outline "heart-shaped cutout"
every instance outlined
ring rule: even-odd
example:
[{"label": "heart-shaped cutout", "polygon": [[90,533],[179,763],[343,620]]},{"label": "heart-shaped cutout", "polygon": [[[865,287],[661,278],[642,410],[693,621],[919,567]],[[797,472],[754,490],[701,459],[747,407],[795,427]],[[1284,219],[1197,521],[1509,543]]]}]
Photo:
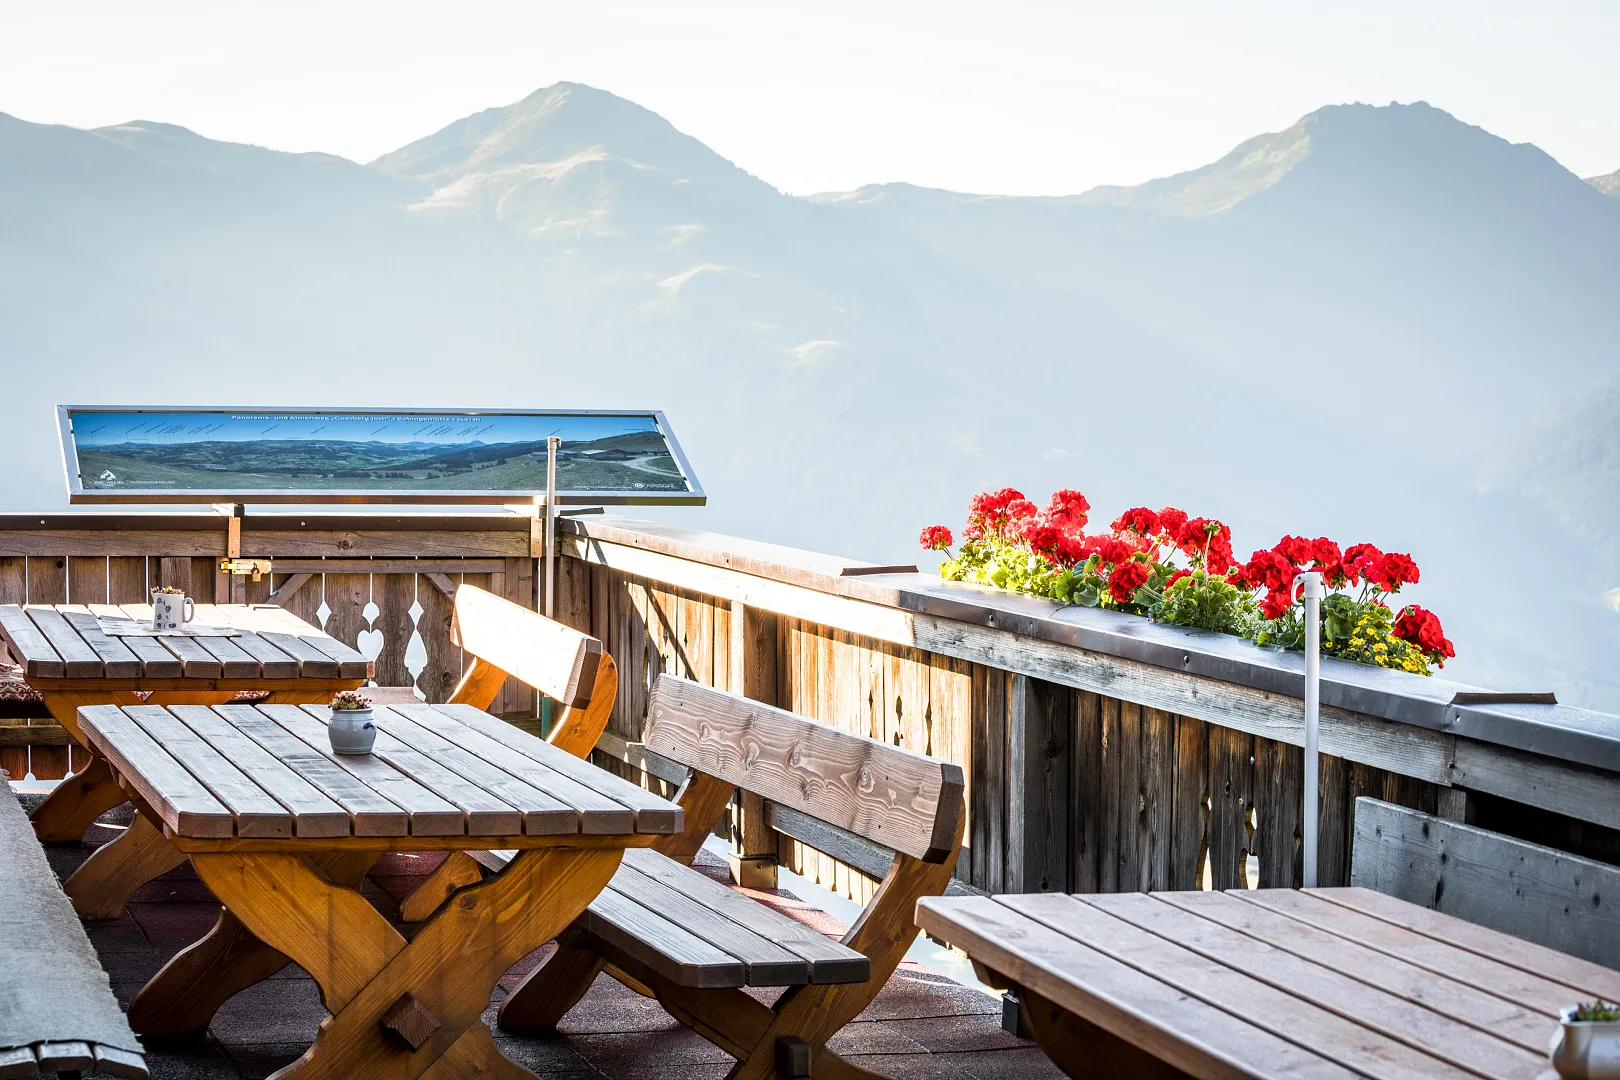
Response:
[{"label": "heart-shaped cutout", "polygon": [[384,635],[381,630],[363,630],[358,633],[356,647],[358,651],[368,659],[375,661],[383,647]]}]

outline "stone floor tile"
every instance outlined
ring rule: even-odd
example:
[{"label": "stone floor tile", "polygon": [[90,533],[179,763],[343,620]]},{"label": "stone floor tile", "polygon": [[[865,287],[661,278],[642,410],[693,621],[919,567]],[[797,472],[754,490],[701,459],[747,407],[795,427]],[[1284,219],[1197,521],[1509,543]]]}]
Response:
[{"label": "stone floor tile", "polygon": [[864,1020],[881,1020],[981,1014],[1001,1016],[1001,1000],[978,990],[960,985],[945,977],[910,964],[900,967],[858,1018]]},{"label": "stone floor tile", "polygon": [[140,926],[127,910],[117,918],[108,920],[92,920],[84,923],[86,933],[98,954],[108,955],[124,952],[146,952],[153,948]]},{"label": "stone floor tile", "polygon": [[913,1054],[850,1055],[846,1058],[850,1063],[891,1080],[965,1080],[965,1076],[950,1063],[947,1057],[920,1052]]},{"label": "stone floor tile", "polygon": [[962,1074],[975,1080],[1067,1080],[1066,1075],[1037,1046],[1023,1046],[1000,1050],[976,1050],[933,1055],[935,1060],[947,1062]]},{"label": "stone floor tile", "polygon": [[507,1036],[492,1028],[496,1047],[510,1060],[544,1076],[549,1076],[558,1072],[591,1072],[592,1067],[567,1038],[559,1036],[540,1037]]},{"label": "stone floor tile", "polygon": [[215,1015],[209,1029],[211,1036],[232,1051],[241,1046],[284,1043],[308,1046],[313,1040],[326,1013],[313,979],[269,979],[240,992],[224,1004]]},{"label": "stone floor tile", "polygon": [[98,958],[103,969],[113,983],[133,983],[141,986],[160,970],[169,958],[168,954],[149,946],[140,950],[126,950],[115,952],[103,952],[97,944]]},{"label": "stone floor tile", "polygon": [[705,1039],[682,1026],[671,1030],[645,1031],[611,1034],[573,1035],[567,1036],[567,1044],[583,1058],[601,1071],[617,1077],[621,1069],[656,1063],[675,1065],[725,1064],[729,1067],[735,1060]]},{"label": "stone floor tile", "polygon": [[126,909],[140,927],[151,944],[160,949],[167,949],[171,954],[201,938],[212,929],[218,919],[220,909],[217,903],[173,902],[169,903],[134,903]]},{"label": "stone floor tile", "polygon": [[689,1064],[668,1065],[659,1063],[656,1059],[641,1063],[616,1067],[610,1073],[599,1070],[599,1074],[606,1076],[608,1080],[723,1080],[733,1066],[730,1058],[723,1063]]},{"label": "stone floor tile", "polygon": [[225,1046],[225,1051],[235,1066],[242,1080],[261,1080],[300,1057],[308,1048],[308,1043],[254,1043]]},{"label": "stone floor tile", "polygon": [[932,1052],[945,1052],[1023,1047],[1031,1044],[1007,1033],[1000,1027],[1000,1016],[979,1014],[907,1019],[892,1019],[883,1021],[884,1026],[914,1041]]},{"label": "stone floor tile", "polygon": [[240,1080],[240,1074],[236,1065],[221,1048],[209,1042],[193,1048],[179,1049],[147,1054],[146,1059],[151,1080]]},{"label": "stone floor tile", "polygon": [[872,1021],[857,1021],[849,1024],[828,1040],[826,1047],[844,1056],[863,1054],[915,1054],[925,1052],[923,1046],[883,1023]]},{"label": "stone floor tile", "polygon": [[610,976],[603,974],[598,976],[592,988],[558,1024],[559,1033],[571,1035],[604,1034],[672,1030],[681,1029],[680,1023],[668,1014],[656,1000],[644,997],[625,987]]},{"label": "stone floor tile", "polygon": [[90,851],[82,844],[42,843],[48,864],[59,879],[66,879],[84,860]]}]

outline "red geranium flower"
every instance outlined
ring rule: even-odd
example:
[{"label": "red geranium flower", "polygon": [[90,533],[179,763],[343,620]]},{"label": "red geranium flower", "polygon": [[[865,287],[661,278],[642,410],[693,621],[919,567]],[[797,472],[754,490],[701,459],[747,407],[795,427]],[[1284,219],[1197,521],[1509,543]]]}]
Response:
[{"label": "red geranium flower", "polygon": [[1173,537],[1178,533],[1182,526],[1188,519],[1189,515],[1185,512],[1176,508],[1167,506],[1161,509],[1157,515],[1160,528]]},{"label": "red geranium flower", "polygon": [[1440,621],[1434,614],[1417,605],[1410,605],[1402,610],[1395,622],[1391,632],[1394,637],[1410,642],[1426,653],[1431,659],[1442,667],[1446,658],[1453,658],[1455,654],[1454,646],[1444,635]]},{"label": "red geranium flower", "polygon": [[1045,517],[1056,527],[1065,531],[1078,533],[1083,530],[1088,521],[1089,502],[1080,491],[1069,489],[1059,489],[1053,493],[1045,512]]},{"label": "red geranium flower", "polygon": [[920,533],[919,542],[925,549],[942,551],[947,549],[953,544],[954,540],[951,530],[943,525],[935,525],[924,528]]},{"label": "red geranium flower", "polygon": [[1397,592],[1403,584],[1417,583],[1419,579],[1419,570],[1415,562],[1407,555],[1399,553],[1386,553],[1365,571],[1365,576],[1377,587],[1387,592]]},{"label": "red geranium flower", "polygon": [[1370,544],[1363,543],[1351,546],[1343,551],[1342,568],[1350,585],[1358,585],[1362,578],[1370,576],[1368,572],[1384,557],[1381,550]]},{"label": "red geranium flower", "polygon": [[1261,605],[1261,613],[1265,619],[1274,620],[1282,617],[1293,605],[1292,591],[1290,587],[1269,590]]},{"label": "red geranium flower", "polygon": [[1160,531],[1160,516],[1144,506],[1128,510],[1112,523],[1112,527],[1115,532],[1131,531],[1142,537],[1152,537]]},{"label": "red geranium flower", "polygon": [[1116,602],[1123,604],[1131,601],[1137,589],[1146,583],[1153,572],[1144,561],[1129,559],[1118,564],[1108,578],[1108,585],[1110,593]]},{"label": "red geranium flower", "polygon": [[988,534],[1004,539],[1006,527],[1013,518],[1012,507],[1016,504],[1029,507],[1032,516],[1034,510],[1033,505],[1028,503],[1021,492],[1011,488],[1004,488],[993,492],[985,492],[974,496],[970,503],[968,522],[965,534],[968,540],[978,540]]}]

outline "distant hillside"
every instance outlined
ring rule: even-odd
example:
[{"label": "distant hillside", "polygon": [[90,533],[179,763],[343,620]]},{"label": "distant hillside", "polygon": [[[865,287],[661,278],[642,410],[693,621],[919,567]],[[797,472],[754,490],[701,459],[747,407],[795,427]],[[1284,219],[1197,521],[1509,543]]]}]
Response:
[{"label": "distant hillside", "polygon": [[[639,105],[566,82],[454,123],[369,164],[214,142],[172,125],[141,121],[88,132],[0,117],[0,350],[8,376],[5,503],[14,511],[60,507],[64,497],[51,405],[84,402],[363,406],[664,408],[712,501],[685,516],[713,529],[884,561],[912,561],[919,526],[958,521],[973,490],[1010,483],[1040,497],[1058,485],[1084,488],[1103,520],[1130,505],[1176,503],[1230,521],[1243,554],[1294,531],[1411,550],[1425,570],[1417,600],[1446,614],[1459,677],[1620,707],[1620,616],[1590,599],[1619,584],[1593,547],[1620,530],[1612,488],[1558,494],[1603,473],[1568,466],[1602,439],[1602,418],[1581,419],[1595,443],[1557,444],[1574,426],[1537,427],[1620,375],[1620,204],[1531,145],[1514,145],[1427,105],[1329,106],[1185,175],[1060,198],[1012,198],[883,185],[803,199],[785,196]],[[1555,595],[1482,585],[1532,551],[1556,551],[1566,572]],[[1479,465],[1519,445],[1540,447],[1484,483]],[[616,446],[567,467],[603,471],[640,446]],[[494,449],[485,471],[533,468]]]},{"label": "distant hillside", "polygon": [[1620,169],[1615,172],[1607,175],[1588,178],[1587,182],[1605,194],[1616,197],[1620,197]]}]

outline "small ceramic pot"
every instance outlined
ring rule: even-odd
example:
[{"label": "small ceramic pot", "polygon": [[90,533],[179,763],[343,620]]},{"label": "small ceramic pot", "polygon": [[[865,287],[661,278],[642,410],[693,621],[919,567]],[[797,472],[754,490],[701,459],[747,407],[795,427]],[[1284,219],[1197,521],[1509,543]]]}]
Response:
[{"label": "small ceramic pot", "polygon": [[1574,1006],[1563,1010],[1561,1029],[1555,1034],[1550,1050],[1552,1062],[1559,1076],[1568,1080],[1620,1080],[1620,1021],[1595,1022],[1573,1020]]},{"label": "small ceramic pot", "polygon": [[375,740],[376,732],[372,721],[373,709],[342,710],[333,709],[328,727],[329,739],[334,752],[340,754],[362,755],[371,753]]}]

